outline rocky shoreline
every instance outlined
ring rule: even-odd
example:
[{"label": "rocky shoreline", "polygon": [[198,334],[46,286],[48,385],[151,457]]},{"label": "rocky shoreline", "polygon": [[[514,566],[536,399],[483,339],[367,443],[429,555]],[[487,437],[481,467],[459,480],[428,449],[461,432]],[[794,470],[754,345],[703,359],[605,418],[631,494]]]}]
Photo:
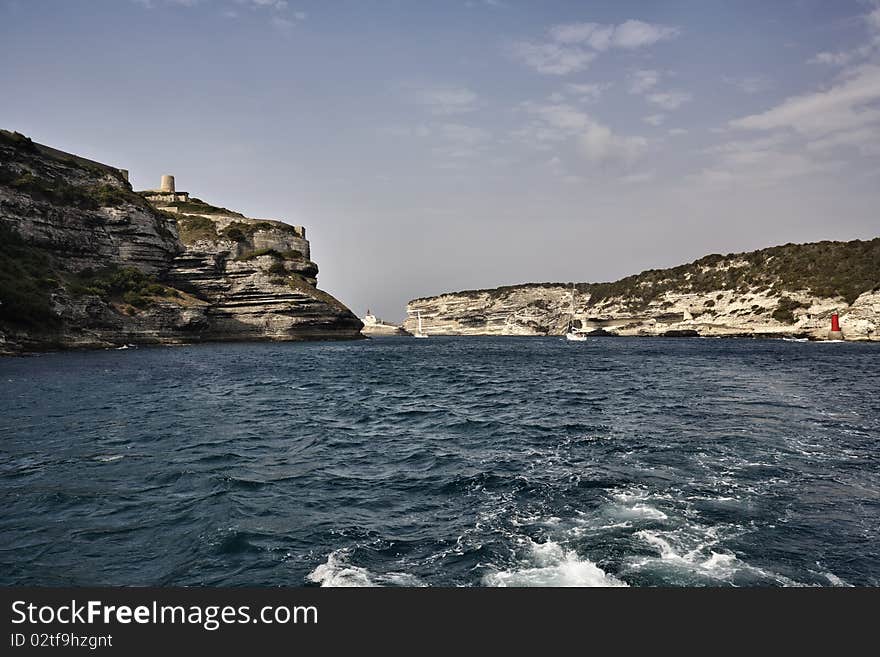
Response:
[{"label": "rocky shoreline", "polygon": [[[404,327],[412,331],[420,313],[426,333],[433,335],[564,335],[571,320],[575,329],[593,335],[687,337],[770,337],[819,340],[828,339],[832,313],[838,313],[845,340],[880,341],[880,238],[868,241],[834,242],[782,246],[744,254],[715,255],[668,270],[653,270],[612,283],[590,284],[528,284],[444,294],[409,301]],[[823,272],[833,270],[826,280]]]}]

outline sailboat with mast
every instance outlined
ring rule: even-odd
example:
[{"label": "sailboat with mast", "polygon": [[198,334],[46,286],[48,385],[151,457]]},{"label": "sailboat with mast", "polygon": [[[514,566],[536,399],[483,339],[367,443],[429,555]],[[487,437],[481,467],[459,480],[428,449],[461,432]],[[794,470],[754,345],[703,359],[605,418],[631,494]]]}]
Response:
[{"label": "sailboat with mast", "polygon": [[416,333],[415,333],[413,337],[418,338],[427,338],[430,336],[423,332],[421,312],[417,310],[418,322],[418,329]]},{"label": "sailboat with mast", "polygon": [[565,336],[567,341],[586,341],[588,336],[584,333],[574,328],[575,298],[575,286],[573,282],[571,290],[571,306],[567,329]]}]

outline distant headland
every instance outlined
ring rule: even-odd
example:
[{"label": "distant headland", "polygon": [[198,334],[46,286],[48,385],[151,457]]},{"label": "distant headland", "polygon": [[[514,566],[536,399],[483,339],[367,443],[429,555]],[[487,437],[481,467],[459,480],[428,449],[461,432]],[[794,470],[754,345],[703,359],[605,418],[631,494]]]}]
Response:
[{"label": "distant headland", "polygon": [[[806,339],[880,340],[880,237],[868,241],[822,242],[779,246],[746,253],[709,255],[688,264],[667,269],[651,270],[608,283],[534,283],[449,293],[409,301],[404,326],[412,331],[420,312],[426,331],[433,335],[564,335],[570,322],[581,332],[596,335],[644,336],[783,337]],[[839,331],[832,331],[833,321],[839,321]]]}]

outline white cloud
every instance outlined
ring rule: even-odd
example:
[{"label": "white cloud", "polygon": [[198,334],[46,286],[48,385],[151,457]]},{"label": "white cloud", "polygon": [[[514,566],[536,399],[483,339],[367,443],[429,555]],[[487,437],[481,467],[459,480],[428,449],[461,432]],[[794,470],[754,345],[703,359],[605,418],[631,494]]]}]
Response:
[{"label": "white cloud", "polygon": [[666,115],[661,113],[651,115],[647,116],[642,119],[645,123],[655,126],[659,126],[666,120]]},{"label": "white cloud", "polygon": [[293,20],[278,16],[274,16],[271,20],[272,26],[281,31],[288,31],[295,27],[297,23]]},{"label": "white cloud", "polygon": [[[629,92],[636,95],[644,95],[649,102],[667,111],[675,110],[692,99],[692,94],[680,91],[657,91],[656,87],[664,76],[663,72],[651,69],[634,70],[630,75]],[[655,114],[654,117],[663,116]]]},{"label": "white cloud", "polygon": [[508,8],[508,5],[500,0],[469,0],[465,3],[465,7],[471,9],[480,6],[485,6],[493,8]]},{"label": "white cloud", "polygon": [[595,23],[574,23],[554,26],[549,31],[551,38],[555,41],[566,44],[586,44],[596,50],[603,51],[611,47],[615,29],[614,25],[603,25]]},{"label": "white cloud", "polygon": [[816,157],[801,145],[794,135],[777,132],[762,137],[729,141],[710,148],[704,152],[715,156],[715,163],[690,177],[694,181],[714,186],[735,186],[768,187],[789,179],[836,171],[842,168],[845,162],[824,157]]},{"label": "white cloud", "polygon": [[688,133],[688,130],[680,128],[672,128],[667,131],[667,134],[671,136],[677,136],[684,135]]},{"label": "white cloud", "polygon": [[219,4],[219,15],[225,18],[232,19],[240,18],[241,14],[237,7],[243,10],[271,10],[274,14],[269,22],[277,29],[286,32],[307,18],[307,14],[301,11],[287,13],[289,6],[288,0],[228,0],[222,3],[217,3],[212,0],[132,0],[147,9],[152,9],[160,5],[164,6],[193,7],[212,4]]},{"label": "white cloud", "polygon": [[472,146],[485,142],[489,139],[489,133],[484,129],[457,123],[447,123],[440,126],[440,132],[445,139],[457,144]]},{"label": "white cloud", "polygon": [[406,92],[412,101],[425,107],[433,114],[443,116],[461,114],[473,111],[478,108],[479,96],[467,87],[452,85],[406,85]]},{"label": "white cloud", "polygon": [[256,8],[270,8],[278,10],[286,9],[289,3],[285,0],[238,0],[240,4],[250,5]]},{"label": "white cloud", "polygon": [[487,131],[480,128],[458,123],[446,123],[436,127],[433,132],[442,142],[431,149],[434,155],[444,159],[459,160],[464,160],[476,157],[483,153],[491,136]]},{"label": "white cloud", "polygon": [[725,156],[729,156],[741,153],[745,153],[764,152],[781,146],[788,141],[788,137],[782,133],[754,139],[728,141],[711,147],[705,150],[707,153],[720,154]]},{"label": "white cloud", "polygon": [[692,98],[691,94],[678,91],[672,91],[670,92],[660,92],[648,94],[647,99],[651,102],[666,110],[672,110],[676,109],[686,102],[690,101]]},{"label": "white cloud", "polygon": [[631,73],[630,93],[635,94],[641,94],[645,93],[657,85],[661,77],[661,73],[655,70],[638,70]]},{"label": "white cloud", "polygon": [[[201,0],[163,0],[161,4],[170,5],[174,5],[188,7],[192,7],[198,4]],[[140,5],[147,9],[154,9],[161,0],[134,0],[135,3]]]},{"label": "white cloud", "polygon": [[568,47],[553,43],[543,43],[521,42],[513,46],[513,54],[531,68],[540,73],[554,75],[565,75],[586,69],[597,55],[579,46]]},{"label": "white cloud", "polygon": [[634,49],[652,45],[660,41],[673,38],[680,33],[679,28],[670,26],[648,23],[636,20],[628,20],[618,25],[614,25],[591,23],[573,23],[554,26],[549,31],[550,36],[559,43],[572,44],[586,44],[596,50],[603,51],[611,48]]},{"label": "white cloud", "polygon": [[843,66],[854,60],[867,55],[870,50],[864,50],[861,48],[851,51],[831,52],[825,51],[817,53],[814,57],[807,61],[808,63],[829,65],[836,66]]},{"label": "white cloud", "polygon": [[306,19],[306,14],[303,12],[297,12],[292,14],[278,14],[273,16],[270,20],[273,27],[283,33],[288,34],[297,26]]},{"label": "white cloud", "polygon": [[807,143],[808,151],[826,151],[844,148],[853,148],[864,156],[880,156],[880,135],[876,126],[868,126],[852,130],[838,132]]},{"label": "white cloud", "polygon": [[880,33],[880,4],[875,1],[876,7],[867,15],[865,19],[868,26],[869,30],[875,33]]},{"label": "white cloud", "polygon": [[546,104],[524,103],[522,108],[534,118],[533,122],[515,134],[520,139],[537,148],[546,148],[548,144],[574,141],[581,156],[592,164],[631,164],[642,155],[648,144],[644,137],[619,135],[587,114],[568,104]]},{"label": "white cloud", "polygon": [[608,162],[615,163],[631,164],[641,156],[647,146],[647,140],[642,137],[616,135],[608,127],[592,121],[584,133],[578,136],[580,150],[587,160],[595,164],[600,164]]},{"label": "white cloud", "polygon": [[847,72],[839,82],[827,90],[790,97],[778,105],[762,113],[751,115],[728,122],[732,128],[762,130],[789,129],[802,134],[817,137],[839,130],[850,130],[880,121],[880,110],[876,106],[880,100],[880,65],[864,65]]},{"label": "white cloud", "polygon": [[[288,8],[288,0],[232,0],[236,5],[257,9],[266,8],[280,11]],[[132,0],[137,4],[139,4],[147,8],[154,8],[158,4],[183,6],[186,7],[193,7],[200,4],[209,4],[212,0]],[[236,13],[230,10],[224,10],[222,15],[227,16],[231,13]]]},{"label": "white cloud", "polygon": [[421,147],[429,149],[430,154],[435,158],[434,165],[443,168],[461,168],[467,166],[470,160],[485,155],[492,138],[491,133],[481,128],[456,122],[438,122],[430,124],[424,123],[409,125],[391,125],[380,128],[379,133],[386,140],[415,140]]},{"label": "white cloud", "polygon": [[568,104],[539,104],[527,102],[523,104],[524,109],[548,126],[559,131],[559,135],[561,139],[567,135],[574,134],[585,129],[591,121],[589,115]]},{"label": "white cloud", "polygon": [[842,162],[813,159],[801,153],[768,149],[758,150],[743,150],[727,154],[716,165],[704,169],[690,178],[697,182],[717,186],[743,185],[761,187],[768,187],[788,179],[839,170]]},{"label": "white cloud", "polygon": [[874,5],[874,9],[862,17],[868,32],[868,38],[867,42],[855,48],[849,50],[834,52],[825,51],[817,53],[808,63],[829,65],[842,67],[869,58],[875,51],[880,50],[880,4],[877,0],[873,0],[869,3]]},{"label": "white cloud", "polygon": [[583,70],[588,67],[598,52],[603,52],[614,48],[631,50],[645,47],[676,37],[680,32],[680,28],[634,20],[628,20],[621,24],[573,23],[553,26],[547,31],[548,41],[523,41],[513,45],[512,54],[537,72],[553,75],[564,75]]},{"label": "white cloud", "polygon": [[565,85],[566,92],[577,97],[580,101],[585,103],[597,101],[608,87],[608,84],[586,83],[569,83]]},{"label": "white cloud", "polygon": [[680,34],[679,28],[633,20],[629,20],[617,27],[614,37],[615,43],[618,47],[632,49],[648,46],[663,40],[672,39]]}]

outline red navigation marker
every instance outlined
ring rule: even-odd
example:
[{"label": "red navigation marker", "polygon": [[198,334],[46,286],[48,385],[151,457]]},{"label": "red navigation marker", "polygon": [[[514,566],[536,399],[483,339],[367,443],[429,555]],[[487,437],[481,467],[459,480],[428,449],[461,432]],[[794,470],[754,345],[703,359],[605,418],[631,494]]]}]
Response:
[{"label": "red navigation marker", "polygon": [[841,331],[839,323],[839,317],[837,313],[832,313],[831,318],[831,332],[839,332]]}]

